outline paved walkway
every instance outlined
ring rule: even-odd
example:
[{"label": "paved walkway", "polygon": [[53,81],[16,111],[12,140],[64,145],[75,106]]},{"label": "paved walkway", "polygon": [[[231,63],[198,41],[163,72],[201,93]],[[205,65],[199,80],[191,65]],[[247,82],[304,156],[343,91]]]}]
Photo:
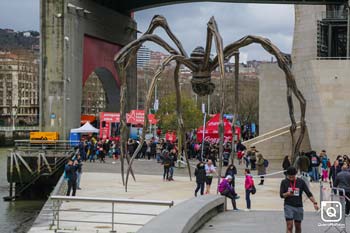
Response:
[{"label": "paved walkway", "polygon": [[[283,212],[279,211],[253,211],[247,212],[241,211],[237,212],[230,211],[219,214],[203,226],[197,233],[249,233],[257,232],[262,233],[281,233],[285,232],[285,222]],[[329,228],[324,226],[319,226],[320,223],[322,223],[320,215],[315,212],[306,212],[304,216],[304,220],[302,224],[302,232],[309,233],[319,233],[324,232]],[[335,228],[331,228],[327,233],[340,233]],[[347,227],[348,233],[350,228],[350,218],[347,218]]]},{"label": "paved walkway", "polygon": [[[106,164],[94,163],[84,163],[83,172],[81,183],[82,190],[77,190],[77,196],[93,197],[122,198],[154,200],[172,200],[177,204],[194,196],[195,181],[190,181],[187,175],[187,169],[175,169],[175,181],[165,183],[162,179],[162,166],[154,161],[135,161],[136,181],[130,180],[128,192],[125,192],[121,181],[120,166],[119,162],[112,164],[112,160],[108,159]],[[267,178],[264,186],[257,186],[257,191],[256,195],[252,196],[252,208],[255,210],[277,210],[281,211],[283,205],[283,201],[279,196],[279,187],[281,178]],[[111,231],[111,225],[107,223],[90,224],[73,222],[62,222],[61,227],[65,230],[60,232],[97,232],[102,233]],[[59,218],[69,220],[88,220],[108,222],[111,218],[110,214],[67,212],[62,212]],[[103,204],[89,203],[64,202],[62,208],[66,210],[111,211],[111,205]],[[130,212],[153,213],[157,214],[167,209],[166,207],[150,206],[141,206],[117,205],[117,210],[120,211]],[[151,219],[150,217],[126,215],[115,215],[119,222],[127,222],[144,224]],[[243,178],[236,178],[237,193],[242,197],[237,202],[238,208],[244,209],[245,207]],[[139,226],[117,225],[117,233],[127,233],[136,232]],[[54,232],[48,229],[49,223],[32,228],[30,232],[37,233],[43,233]],[[319,187],[317,183],[313,183],[311,188],[317,200],[319,195]],[[211,188],[211,193],[216,196],[217,179],[215,179]],[[312,205],[307,201],[304,209],[312,211]],[[254,216],[253,211],[247,214],[254,220],[255,218],[264,219],[259,216]],[[244,219],[244,214],[247,213],[236,213]],[[234,212],[228,212],[227,219]],[[243,167],[238,169],[239,171],[243,171]],[[228,208],[232,209],[230,203]],[[254,181],[258,183],[258,178]],[[240,217],[237,221],[242,221]]]}]

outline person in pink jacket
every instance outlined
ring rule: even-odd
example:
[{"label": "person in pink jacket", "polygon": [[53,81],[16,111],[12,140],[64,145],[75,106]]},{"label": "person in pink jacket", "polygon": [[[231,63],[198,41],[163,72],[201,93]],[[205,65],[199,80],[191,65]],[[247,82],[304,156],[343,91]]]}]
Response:
[{"label": "person in pink jacket", "polygon": [[254,186],[254,181],[251,174],[249,169],[245,169],[245,186],[246,200],[247,210],[249,211],[251,208],[251,204],[250,195]]}]

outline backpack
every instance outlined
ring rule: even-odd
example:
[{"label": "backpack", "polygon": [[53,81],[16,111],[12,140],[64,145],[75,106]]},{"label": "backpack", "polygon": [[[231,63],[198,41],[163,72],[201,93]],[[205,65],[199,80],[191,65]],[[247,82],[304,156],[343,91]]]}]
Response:
[{"label": "backpack", "polygon": [[269,165],[269,161],[266,159],[264,159],[264,166],[266,169]]},{"label": "backpack", "polygon": [[225,192],[225,185],[223,181],[224,180],[222,180],[219,185],[218,188],[218,190],[221,194],[224,190]]}]

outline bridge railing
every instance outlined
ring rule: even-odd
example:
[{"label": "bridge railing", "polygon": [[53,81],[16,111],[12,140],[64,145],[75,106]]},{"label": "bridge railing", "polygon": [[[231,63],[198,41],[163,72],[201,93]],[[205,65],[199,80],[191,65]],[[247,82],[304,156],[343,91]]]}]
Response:
[{"label": "bridge railing", "polygon": [[[143,226],[144,224],[135,223],[129,222],[120,222],[116,221],[115,214],[129,215],[152,216],[152,217],[157,216],[157,214],[147,213],[134,212],[130,212],[116,211],[115,207],[117,203],[118,204],[147,205],[166,206],[170,208],[174,205],[173,201],[144,200],[130,199],[106,198],[85,197],[67,196],[51,196],[50,198],[53,202],[53,215],[54,219],[53,222],[56,223],[56,233],[60,228],[60,223],[63,222],[89,223],[107,224],[111,224],[112,229],[113,230],[109,232],[116,232],[115,225],[122,225]],[[104,203],[111,204],[111,211],[99,210],[81,210],[81,208],[77,209],[63,209],[61,204],[63,201],[76,202],[83,202],[92,203],[90,202],[99,203]],[[103,214],[107,214],[111,217],[111,221],[89,221],[85,219],[79,219],[79,214],[75,215],[78,217],[77,219],[61,219],[60,212],[71,212],[84,213]]]},{"label": "bridge railing", "polygon": [[64,151],[62,152],[68,151],[72,149],[77,145],[79,144],[79,141],[67,140],[19,140],[15,140],[15,148],[16,150],[27,151],[36,151],[45,150],[60,151]]},{"label": "bridge railing", "polygon": [[39,127],[37,126],[14,126],[16,127],[10,126],[0,126],[0,131],[6,131],[4,132],[11,131],[38,131],[39,129]]}]

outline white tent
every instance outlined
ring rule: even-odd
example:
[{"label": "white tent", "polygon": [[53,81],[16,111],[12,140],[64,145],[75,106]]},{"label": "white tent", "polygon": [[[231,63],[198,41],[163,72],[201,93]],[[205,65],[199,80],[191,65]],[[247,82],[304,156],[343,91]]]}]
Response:
[{"label": "white tent", "polygon": [[99,131],[100,130],[94,127],[88,122],[87,121],[84,125],[79,128],[71,129],[71,133],[98,133]]}]

